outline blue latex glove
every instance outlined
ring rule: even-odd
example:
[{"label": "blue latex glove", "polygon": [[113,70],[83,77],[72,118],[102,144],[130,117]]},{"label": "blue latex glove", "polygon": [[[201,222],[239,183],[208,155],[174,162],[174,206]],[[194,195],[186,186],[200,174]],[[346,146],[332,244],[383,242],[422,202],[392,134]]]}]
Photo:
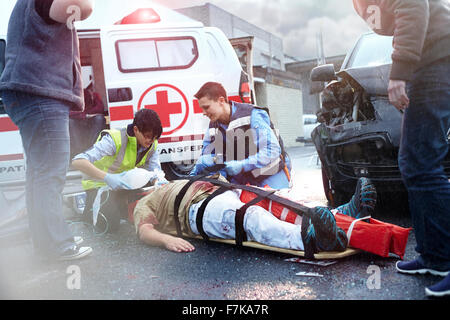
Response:
[{"label": "blue latex glove", "polygon": [[203,155],[199,157],[196,163],[196,165],[190,174],[190,176],[195,176],[203,173],[206,167],[207,168],[215,165],[214,159],[213,155]]},{"label": "blue latex glove", "polygon": [[169,181],[164,178],[162,179],[158,179],[155,184],[156,187],[160,187],[165,185],[169,183]]},{"label": "blue latex glove", "polygon": [[225,170],[229,176],[235,176],[241,173],[243,169],[243,163],[242,161],[238,161],[235,160],[227,162],[224,164],[226,165]]},{"label": "blue latex glove", "polygon": [[104,180],[110,188],[114,190],[125,189],[131,189],[131,188],[122,178],[126,173],[127,172],[123,172],[118,174],[113,174],[107,173],[104,179]]}]

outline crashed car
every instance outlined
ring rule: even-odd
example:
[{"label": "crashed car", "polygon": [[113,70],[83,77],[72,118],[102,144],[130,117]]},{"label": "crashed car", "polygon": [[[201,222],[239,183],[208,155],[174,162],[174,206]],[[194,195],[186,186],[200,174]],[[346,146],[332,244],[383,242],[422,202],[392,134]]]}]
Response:
[{"label": "crashed car", "polygon": [[[322,101],[321,108],[317,114],[320,124],[311,134],[322,164],[322,174],[325,194],[330,204],[336,206],[347,202],[355,189],[358,178],[369,177],[377,187],[380,203],[396,202],[407,209],[407,198],[398,165],[398,155],[401,133],[402,113],[389,103],[387,88],[388,88],[392,49],[392,37],[380,36],[374,33],[369,33],[361,36],[352,50],[347,54],[340,71],[336,73],[332,64],[319,66],[311,71],[311,81],[328,82],[322,93]],[[450,159],[448,155],[445,164],[447,176],[450,172]]]}]

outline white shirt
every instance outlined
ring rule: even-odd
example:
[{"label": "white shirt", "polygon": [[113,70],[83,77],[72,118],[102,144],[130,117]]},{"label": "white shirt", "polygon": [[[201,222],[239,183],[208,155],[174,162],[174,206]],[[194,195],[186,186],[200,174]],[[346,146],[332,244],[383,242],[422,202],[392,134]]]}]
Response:
[{"label": "white shirt", "polygon": [[[116,146],[112,138],[109,134],[106,134],[97,142],[89,149],[84,152],[77,155],[72,160],[85,159],[93,163],[101,159],[106,156],[114,156],[116,152]],[[161,167],[159,159],[159,154],[156,150],[151,156],[147,158],[145,164],[143,168],[149,170],[147,171],[161,170]],[[140,146],[139,145],[137,155],[141,154],[147,150],[147,149]]]}]

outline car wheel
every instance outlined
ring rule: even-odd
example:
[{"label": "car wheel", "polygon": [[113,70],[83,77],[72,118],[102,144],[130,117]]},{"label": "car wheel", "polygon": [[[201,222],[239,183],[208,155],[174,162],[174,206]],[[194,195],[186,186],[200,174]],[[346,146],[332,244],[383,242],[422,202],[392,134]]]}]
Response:
[{"label": "car wheel", "polygon": [[332,207],[337,207],[348,202],[351,198],[352,195],[350,193],[340,190],[328,177],[326,172],[324,168],[322,166],[322,179],[324,191],[325,194],[329,204]]},{"label": "car wheel", "polygon": [[338,189],[333,189],[333,203],[331,204],[333,208],[340,206],[349,202],[352,196],[352,194]]},{"label": "car wheel", "polygon": [[331,183],[328,177],[324,168],[322,166],[321,172],[322,170],[322,179],[324,192],[328,201],[330,204],[331,205],[333,201],[333,196],[332,192]]},{"label": "car wheel", "polygon": [[191,172],[195,165],[195,162],[170,162],[168,163],[164,163],[161,165],[163,170],[164,171],[166,176],[165,176],[167,180],[171,181],[172,180],[176,180],[183,179],[189,176],[190,172]]}]

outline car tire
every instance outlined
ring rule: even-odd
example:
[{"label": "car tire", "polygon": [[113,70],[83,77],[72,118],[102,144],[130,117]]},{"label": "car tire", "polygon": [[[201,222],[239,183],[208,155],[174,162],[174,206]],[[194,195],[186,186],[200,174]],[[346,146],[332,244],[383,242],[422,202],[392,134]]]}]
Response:
[{"label": "car tire", "polygon": [[322,166],[322,179],[324,191],[326,197],[330,206],[334,208],[346,203],[351,199],[352,194],[345,191],[340,190],[328,177],[326,172],[324,168]]},{"label": "car tire", "polygon": [[322,170],[322,179],[324,192],[327,199],[330,204],[331,206],[333,201],[333,196],[332,192],[331,183],[324,168],[322,166],[321,172]]},{"label": "car tire", "polygon": [[167,163],[164,163],[161,165],[163,170],[165,173],[165,178],[170,181],[183,179],[189,176],[190,172],[191,172],[195,165],[195,162],[181,162],[173,163],[175,162],[171,162]]}]

